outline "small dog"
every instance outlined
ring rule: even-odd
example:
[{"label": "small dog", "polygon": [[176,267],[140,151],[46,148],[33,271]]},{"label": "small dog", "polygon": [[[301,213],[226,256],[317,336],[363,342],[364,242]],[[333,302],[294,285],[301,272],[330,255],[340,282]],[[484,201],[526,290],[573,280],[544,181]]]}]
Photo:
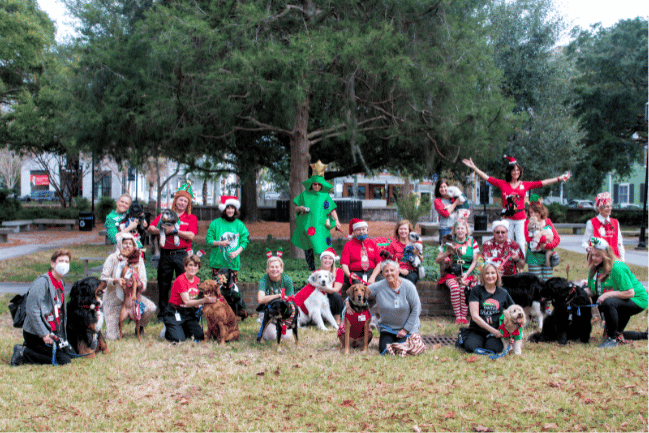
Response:
[{"label": "small dog", "polygon": [[505,347],[505,353],[511,350],[511,346],[513,346],[514,354],[519,355],[522,353],[522,329],[526,323],[526,319],[524,311],[522,307],[518,305],[512,305],[503,312],[503,320],[498,329],[503,333],[503,343]]},{"label": "small dog", "polygon": [[529,217],[528,224],[528,231],[532,238],[529,244],[531,250],[536,252],[543,251],[546,257],[546,266],[550,268],[550,258],[554,250],[542,250],[538,248],[538,245],[543,242],[548,243],[553,241],[554,237],[552,230],[548,228],[544,228],[545,222],[540,220],[534,215]]},{"label": "small dog", "polygon": [[217,279],[223,279],[226,281],[221,284],[220,289],[221,294],[225,299],[233,311],[235,315],[241,317],[242,322],[248,317],[248,313],[243,306],[242,299],[239,289],[235,281],[235,272],[227,268],[221,268],[217,274]]},{"label": "small dog", "polygon": [[135,322],[135,332],[139,341],[142,341],[141,334],[142,329],[140,323],[142,312],[144,308],[141,302],[141,293],[143,289],[141,285],[138,270],[138,265],[141,253],[138,249],[134,249],[131,255],[117,265],[115,279],[120,278],[125,280],[125,284],[122,288],[123,292],[123,303],[120,312],[118,325],[119,327],[119,340],[123,339],[123,326],[128,317]]},{"label": "small dog", "polygon": [[345,354],[349,354],[349,347],[362,347],[362,353],[366,353],[368,346],[372,339],[373,335],[370,329],[370,324],[372,317],[369,309],[368,300],[370,295],[370,291],[368,287],[362,284],[354,284],[346,291],[351,309],[345,312],[343,324],[338,328],[338,337]]},{"label": "small dog", "polygon": [[[456,260],[456,254],[452,254],[445,259],[443,263],[440,264],[440,274],[443,275],[447,274],[451,274],[459,278],[462,274],[462,268],[460,264]],[[440,254],[443,252],[443,247],[446,246],[447,250],[451,249],[455,250],[455,245],[453,241],[453,237],[450,233],[442,237],[442,243],[439,248]]]},{"label": "small dog", "polygon": [[536,320],[539,330],[542,331],[543,323],[546,316],[547,300],[540,295],[544,287],[544,282],[537,276],[531,273],[519,273],[511,276],[502,276],[502,285],[508,292],[512,298],[515,304],[520,305],[524,310],[527,316]]},{"label": "small dog", "polygon": [[220,290],[227,281],[225,275],[220,275],[218,284],[215,280],[208,280],[201,282],[198,288],[202,291],[205,296],[213,296],[217,298],[217,302],[213,304],[203,304],[203,314],[207,322],[207,331],[205,335],[205,341],[209,341],[212,338],[218,341],[221,346],[225,346],[225,342],[234,341],[238,341],[240,335],[236,316],[222,295]]},{"label": "small dog", "polygon": [[285,300],[277,298],[268,303],[264,309],[264,315],[262,325],[259,333],[257,337],[257,343],[261,342],[262,337],[269,325],[274,324],[276,328],[277,348],[277,352],[281,351],[280,347],[282,336],[290,329],[293,333],[296,346],[298,345],[298,325],[297,327],[298,308],[294,301],[290,300]]},{"label": "small dog", "polygon": [[466,197],[457,186],[449,186],[447,189],[447,195],[453,199],[452,201],[459,200],[460,204],[459,206],[456,206],[456,209],[469,209],[470,206]]},{"label": "small dog", "polygon": [[514,215],[518,212],[517,208],[517,204],[516,195],[512,194],[507,196],[506,197],[506,202],[501,212],[502,217],[503,216],[510,217]]},{"label": "small dog", "polygon": [[88,277],[74,283],[70,293],[67,305],[67,319],[66,330],[70,346],[79,354],[93,359],[96,352],[109,353],[109,349],[101,332],[104,318],[101,308],[103,295],[105,291],[107,283],[94,277]]},{"label": "small dog", "polygon": [[333,273],[326,271],[321,270],[313,272],[309,277],[307,285],[295,295],[295,301],[299,309],[298,325],[302,327],[312,322],[315,323],[319,330],[326,330],[323,318],[337,330],[338,326],[335,321],[330,309],[329,301],[327,295],[319,289],[332,289],[334,280]]},{"label": "small dog", "polygon": [[[167,227],[174,227],[175,233],[177,233],[180,228],[179,218],[176,212],[170,209],[164,209],[161,213],[159,222],[157,227],[160,231],[160,247],[163,248],[166,242],[166,234],[164,228]],[[180,238],[174,233],[173,242],[174,246],[179,246],[180,242]]]},{"label": "small dog", "polygon": [[141,239],[145,236],[145,227],[143,223],[147,220],[146,219],[143,206],[138,202],[133,202],[126,213],[124,217],[120,222],[116,224],[119,231],[123,231],[133,221],[137,220],[138,222],[137,228],[132,232],[133,235],[136,240]]},{"label": "small dog", "polygon": [[414,232],[410,232],[408,236],[409,242],[404,249],[404,252],[402,260],[408,262],[418,271],[420,279],[425,277],[425,269],[422,265],[423,259],[423,244],[420,237],[418,233]]}]

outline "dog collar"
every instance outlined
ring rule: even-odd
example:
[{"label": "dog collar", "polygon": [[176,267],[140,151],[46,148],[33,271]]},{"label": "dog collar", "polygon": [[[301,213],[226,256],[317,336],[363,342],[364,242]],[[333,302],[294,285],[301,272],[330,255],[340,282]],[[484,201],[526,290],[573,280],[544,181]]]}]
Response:
[{"label": "dog collar", "polygon": [[80,308],[93,309],[96,311],[99,311],[100,308],[99,305],[95,305],[93,304],[91,305],[79,305]]},{"label": "dog collar", "polygon": [[368,302],[366,301],[363,303],[358,303],[350,299],[350,301],[349,299],[350,305],[357,307],[364,308],[368,307]]}]

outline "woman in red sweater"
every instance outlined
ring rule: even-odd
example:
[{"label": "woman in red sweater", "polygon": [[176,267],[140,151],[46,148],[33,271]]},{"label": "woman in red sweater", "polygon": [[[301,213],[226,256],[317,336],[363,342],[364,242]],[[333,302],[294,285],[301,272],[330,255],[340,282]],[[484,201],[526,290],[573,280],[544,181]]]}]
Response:
[{"label": "woman in red sweater", "polygon": [[[521,248],[521,251],[525,251],[525,243],[524,224],[526,219],[525,210],[525,195],[529,190],[545,186],[562,181],[566,181],[571,177],[569,172],[557,177],[540,181],[526,182],[522,182],[523,169],[513,157],[506,157],[508,164],[506,172],[505,180],[492,178],[478,168],[471,159],[463,159],[463,163],[474,171],[478,176],[492,185],[497,187],[501,190],[503,207],[503,218],[509,220],[510,227],[508,232],[510,239],[515,240]],[[514,209],[508,209],[507,205],[508,201],[508,196],[514,205]]]},{"label": "woman in red sweater", "polygon": [[[529,206],[529,217],[525,222],[524,228],[526,240],[530,246],[527,251],[526,260],[528,267],[528,271],[536,275],[543,281],[552,277],[553,269],[549,264],[547,253],[555,249],[559,244],[560,238],[552,222],[548,217],[548,209],[543,205],[537,202],[531,202]],[[530,219],[535,219],[541,222],[541,229],[552,231],[552,237],[542,235],[539,240],[537,246],[534,240],[534,233],[530,229]]]}]

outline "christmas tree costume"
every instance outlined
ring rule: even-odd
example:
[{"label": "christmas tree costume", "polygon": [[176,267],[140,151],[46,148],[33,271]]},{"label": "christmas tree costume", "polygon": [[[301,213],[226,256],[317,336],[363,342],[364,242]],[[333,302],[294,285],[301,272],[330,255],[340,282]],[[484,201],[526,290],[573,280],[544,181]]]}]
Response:
[{"label": "christmas tree costume", "polygon": [[[336,224],[328,215],[336,209],[336,205],[328,192],[333,188],[323,177],[325,165],[313,163],[314,175],[302,183],[306,190],[293,200],[295,205],[306,207],[308,211],[297,216],[296,228],[292,236],[291,241],[294,245],[305,250],[310,268],[312,265],[314,254],[318,256],[332,244],[330,229]],[[311,187],[314,182],[322,185],[322,189],[316,193]]]}]

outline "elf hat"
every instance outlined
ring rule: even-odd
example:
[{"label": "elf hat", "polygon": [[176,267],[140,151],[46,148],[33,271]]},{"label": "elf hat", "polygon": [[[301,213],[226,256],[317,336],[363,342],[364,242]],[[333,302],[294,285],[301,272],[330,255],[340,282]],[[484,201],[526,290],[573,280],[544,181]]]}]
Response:
[{"label": "elf hat", "polygon": [[497,220],[492,222],[492,231],[495,231],[497,227],[501,226],[505,228],[507,230],[509,230],[509,222],[505,220]]},{"label": "elf hat", "polygon": [[608,242],[602,238],[592,237],[590,241],[591,245],[595,248],[601,250],[606,250],[609,246]]},{"label": "elf hat", "polygon": [[351,240],[353,231],[359,228],[365,227],[369,227],[368,226],[367,222],[366,222],[361,219],[357,218],[354,218],[350,220],[349,227],[349,237]]},{"label": "elf hat", "polygon": [[518,163],[517,162],[515,158],[511,156],[503,155],[506,160],[507,160],[509,165],[513,165]]},{"label": "elf hat", "polygon": [[330,256],[335,262],[335,260],[339,260],[339,258],[336,254],[335,249],[334,251],[333,247],[329,247],[321,253],[320,258],[321,259],[325,256]]},{"label": "elf hat", "polygon": [[218,207],[220,211],[224,211],[227,206],[231,205],[235,207],[235,209],[239,210],[240,208],[240,203],[239,199],[235,196],[221,196],[220,198],[220,202],[218,206]]},{"label": "elf hat", "polygon": [[191,214],[191,210],[192,202],[194,198],[194,194],[191,185],[191,181],[187,180],[184,184],[180,186],[177,192],[175,193],[173,202],[172,203],[172,210],[176,211],[176,202],[179,197],[186,197],[189,201],[186,211],[187,214]]},{"label": "elf hat", "polygon": [[595,205],[596,209],[598,209],[602,206],[606,205],[607,204],[612,204],[612,198],[609,192],[604,192],[597,194],[597,195],[595,199]]}]

